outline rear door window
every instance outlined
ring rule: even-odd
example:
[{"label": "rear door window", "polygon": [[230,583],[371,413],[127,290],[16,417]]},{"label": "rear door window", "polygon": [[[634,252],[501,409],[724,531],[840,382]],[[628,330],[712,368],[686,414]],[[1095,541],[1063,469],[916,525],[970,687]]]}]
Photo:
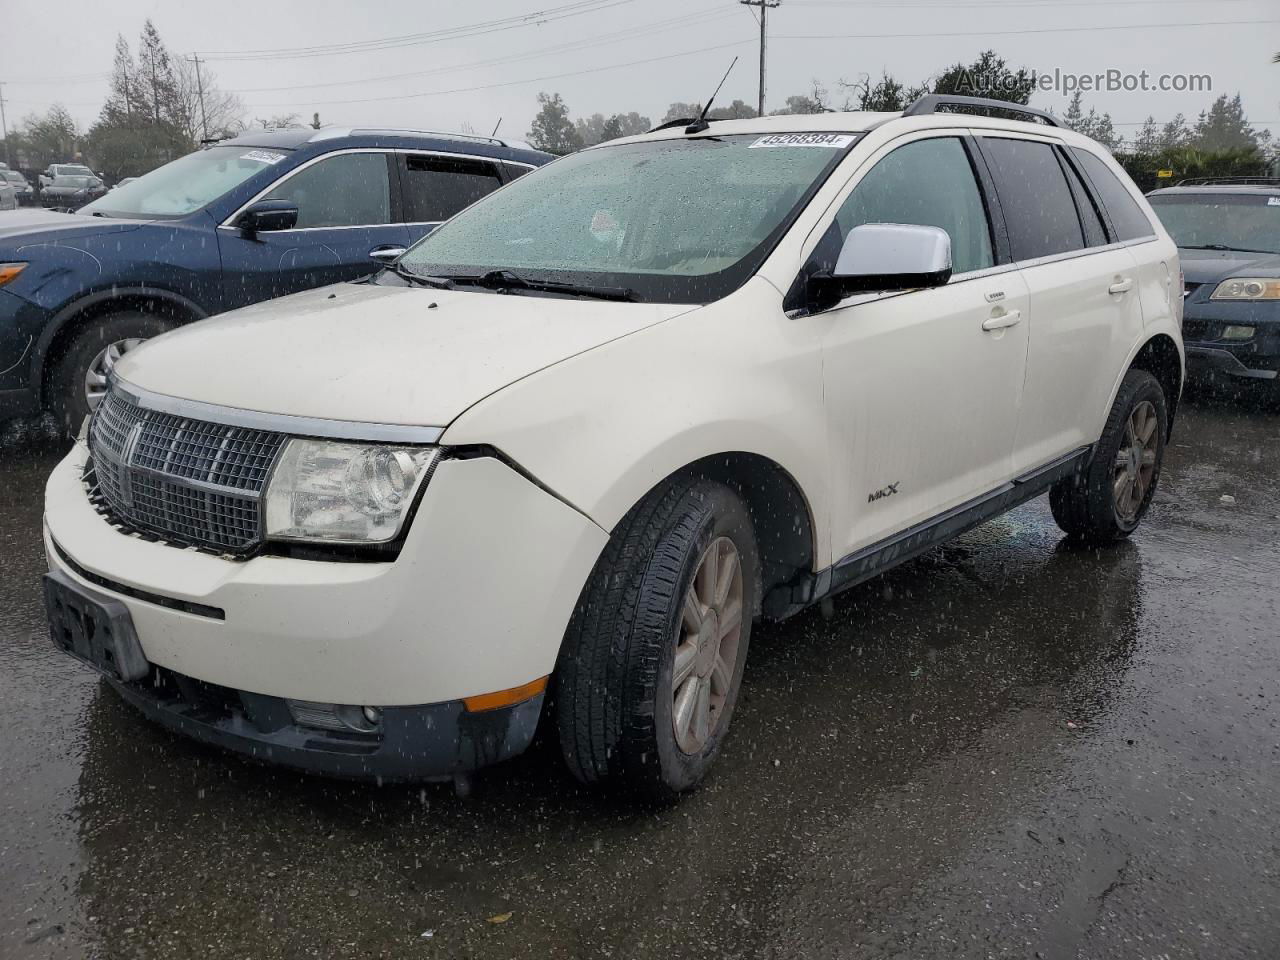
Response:
[{"label": "rear door window", "polygon": [[1101,212],[1096,205],[1095,197],[1067,158],[1059,153],[1059,158],[1068,179],[1084,229],[1086,245],[1092,247],[1105,245],[1109,242],[1106,229],[1103,223]]},{"label": "rear door window", "polygon": [[1103,161],[1091,152],[1074,146],[1072,152],[1100,198],[1108,214],[1116,234],[1116,239],[1122,241],[1154,236],[1154,230],[1148,219],[1130,193]]},{"label": "rear door window", "polygon": [[1066,177],[1051,145],[1045,142],[994,137],[982,137],[982,148],[989,160],[1007,227],[1014,261],[1025,261],[1083,249],[1085,242],[1082,226]]},{"label": "rear door window", "polygon": [[427,223],[444,221],[503,184],[497,163],[479,159],[410,153],[402,155],[401,182],[404,205],[404,219],[410,223]]}]

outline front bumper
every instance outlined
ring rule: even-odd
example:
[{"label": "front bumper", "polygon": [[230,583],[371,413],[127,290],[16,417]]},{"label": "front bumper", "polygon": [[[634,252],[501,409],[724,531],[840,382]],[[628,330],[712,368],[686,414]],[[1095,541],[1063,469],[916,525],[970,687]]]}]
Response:
[{"label": "front bumper", "polygon": [[216,687],[158,669],[145,681],[130,684],[107,678],[117,693],[151,720],[179,734],[264,761],[312,773],[345,778],[402,781],[445,779],[491,765],[523,753],[535,734],[543,702],[543,693],[511,706],[471,714],[462,701],[425,705],[383,708],[380,729],[374,733],[344,733],[305,727],[294,722],[286,700]]},{"label": "front bumper", "polygon": [[[1246,361],[1259,362],[1255,353],[1228,347],[1220,343],[1198,343],[1190,342],[1185,344],[1189,372],[1194,376],[1225,376],[1238,379],[1273,380],[1277,378],[1276,368],[1246,366]],[[1269,359],[1274,363],[1277,358],[1262,357],[1264,364]]]},{"label": "front bumper", "polygon": [[[1242,303],[1190,299],[1184,306],[1183,335],[1190,375],[1198,377],[1226,377],[1236,379],[1275,380],[1280,369],[1280,304],[1272,302],[1258,303]],[[1227,340],[1222,336],[1228,326],[1253,327],[1253,334],[1248,340]]]},{"label": "front bumper", "polygon": [[[270,556],[232,560],[128,536],[110,525],[89,503],[80,477],[87,451],[79,444],[53,472],[46,488],[45,543],[49,566],[86,588],[106,593],[127,606],[147,661],[157,669],[155,679],[213,690],[226,708],[211,719],[190,698],[153,695],[147,685],[115,684],[123,696],[156,720],[193,737],[275,761],[338,775],[445,776],[474,761],[494,762],[525,748],[540,706],[540,694],[501,719],[497,710],[467,715],[462,699],[513,688],[552,673],[569,616],[608,534],[590,520],[494,458],[443,460],[430,480],[400,554],[394,562],[333,562]],[[248,705],[261,699],[378,706],[388,720],[385,736],[372,752],[346,753],[312,731],[299,731],[290,724],[266,730]],[[468,732],[468,724],[483,724],[484,748]],[[506,733],[495,741],[494,729],[505,724]]]}]

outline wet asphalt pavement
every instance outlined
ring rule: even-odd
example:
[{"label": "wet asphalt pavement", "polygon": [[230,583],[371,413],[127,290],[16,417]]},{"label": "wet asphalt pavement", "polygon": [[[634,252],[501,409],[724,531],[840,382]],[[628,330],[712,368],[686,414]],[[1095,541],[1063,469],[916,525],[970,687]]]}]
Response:
[{"label": "wet asphalt pavement", "polygon": [[816,612],[755,632],[734,729],[709,784],[671,810],[638,810],[577,787],[548,743],[479,780],[471,800],[457,801],[448,787],[346,785],[275,770],[175,738],[146,723],[91,674],[49,645],[39,599],[41,486],[59,451],[15,424],[0,431],[0,957],[875,957],[1216,958],[1280,956],[1280,485],[1280,416],[1203,398],[1185,405],[1154,509],[1132,542],[1104,552],[1068,548],[1040,500],[839,599],[831,621]]}]

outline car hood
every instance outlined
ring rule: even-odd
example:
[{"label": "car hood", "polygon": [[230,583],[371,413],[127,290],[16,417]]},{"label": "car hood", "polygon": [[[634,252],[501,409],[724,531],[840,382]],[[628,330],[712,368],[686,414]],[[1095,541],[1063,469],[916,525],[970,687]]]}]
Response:
[{"label": "car hood", "polygon": [[0,219],[0,243],[7,247],[16,247],[28,242],[41,242],[74,238],[112,232],[121,232],[136,229],[142,221],[126,221],[82,215],[71,215],[33,208],[24,208],[13,212]]},{"label": "car hood", "polygon": [[1280,276],[1280,255],[1247,253],[1239,251],[1212,251],[1179,249],[1179,258],[1186,282],[1203,284],[1231,277],[1257,274],[1265,277]]},{"label": "car hood", "polygon": [[114,367],[118,377],[154,393],[259,412],[366,423],[444,427],[478,400],[523,377],[582,352],[696,308],[689,305],[640,304],[356,283],[330,286],[251,306],[180,328],[131,351]]}]

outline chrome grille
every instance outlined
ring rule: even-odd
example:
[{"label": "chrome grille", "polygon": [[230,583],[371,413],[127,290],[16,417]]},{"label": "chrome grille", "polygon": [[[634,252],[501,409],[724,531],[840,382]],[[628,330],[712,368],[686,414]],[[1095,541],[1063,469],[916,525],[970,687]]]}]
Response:
[{"label": "chrome grille", "polygon": [[225,425],[142,408],[113,387],[104,397],[92,419],[89,441],[99,491],[106,514],[117,522],[176,542],[231,552],[249,551],[263,540],[260,497],[274,460],[287,438],[282,433]]}]

